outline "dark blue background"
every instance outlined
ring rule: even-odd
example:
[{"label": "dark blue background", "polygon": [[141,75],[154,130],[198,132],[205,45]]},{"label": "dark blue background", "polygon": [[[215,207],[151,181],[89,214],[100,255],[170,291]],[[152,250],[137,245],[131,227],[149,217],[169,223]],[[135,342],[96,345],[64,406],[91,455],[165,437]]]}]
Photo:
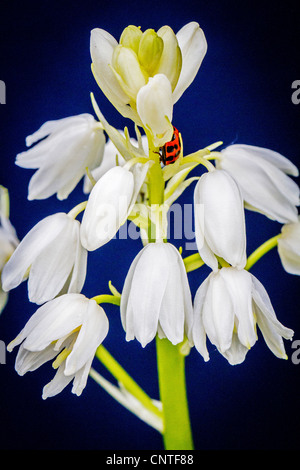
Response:
[{"label": "dark blue background", "polygon": [[[299,166],[299,107],[291,103],[292,81],[300,79],[299,60],[299,31],[297,2],[199,1],[185,0],[181,2],[167,1],[83,1],[45,0],[40,2],[1,1],[0,79],[5,81],[7,88],[7,104],[0,107],[1,125],[0,138],[1,172],[0,183],[9,188],[11,199],[11,219],[21,239],[41,218],[58,211],[67,211],[83,200],[81,183],[66,201],[60,202],[54,197],[44,201],[27,201],[27,184],[34,171],[18,168],[14,163],[15,155],[25,149],[25,137],[37,129],[43,122],[85,112],[93,113],[89,93],[93,91],[104,115],[114,127],[132,126],[119,116],[97,87],[90,70],[89,40],[91,28],[99,27],[107,30],[117,38],[128,24],[157,29],[166,23],[176,32],[189,21],[198,21],[205,32],[208,43],[208,51],[197,78],[175,106],[173,122],[182,132],[186,154],[220,139],[227,145],[233,141],[267,147],[279,151]],[[192,424],[196,449],[297,449],[299,441],[299,382],[300,366],[274,357],[260,336],[259,340],[242,365],[233,368],[211,347],[211,360],[206,364],[195,350],[187,359],[187,378]],[[0,366],[1,383],[0,392],[0,449],[92,449],[121,450],[162,449],[161,436],[124,409],[90,379],[81,397],[72,396],[69,388],[58,396],[45,401],[41,400],[41,389],[54,376],[49,364],[21,378],[14,371],[15,352],[7,355],[7,364]],[[252,271],[263,283],[268,291],[279,319],[283,324],[295,330],[295,339],[300,339],[299,278],[284,273],[275,249],[256,265]],[[155,342],[142,349],[136,341],[126,344],[117,307],[108,306],[106,310],[110,320],[110,332],[104,344],[151,396],[157,398]],[[108,279],[121,290],[130,263],[141,247],[140,243],[128,240],[114,240],[98,252],[90,254],[87,280],[83,292],[88,296],[107,292]],[[10,301],[0,320],[0,339],[7,343],[16,336],[36,307],[27,301],[27,287],[24,283],[10,294]],[[248,246],[249,253],[267,238],[279,233],[280,225],[257,214],[247,212]],[[189,275],[193,295],[205,275],[196,271]],[[192,202],[193,186],[179,200],[188,203]],[[109,378],[102,366],[94,363],[98,371]],[[285,345],[290,358],[293,351],[290,343]]]}]

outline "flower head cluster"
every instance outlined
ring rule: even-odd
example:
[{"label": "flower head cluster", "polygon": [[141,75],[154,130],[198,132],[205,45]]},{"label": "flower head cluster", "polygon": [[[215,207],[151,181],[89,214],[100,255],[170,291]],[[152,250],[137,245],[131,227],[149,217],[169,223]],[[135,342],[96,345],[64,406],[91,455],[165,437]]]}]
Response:
[{"label": "flower head cluster", "polygon": [[[270,349],[277,357],[286,358],[283,339],[292,339],[293,332],[278,321],[268,295],[261,282],[248,272],[245,215],[245,208],[259,212],[284,225],[278,239],[278,250],[283,265],[288,272],[300,275],[299,221],[298,217],[299,187],[290,177],[298,175],[298,170],[289,160],[275,151],[247,145],[232,145],[219,152],[213,151],[218,145],[211,145],[184,157],[180,132],[174,143],[173,106],[194,79],[206,53],[207,46],[204,34],[198,23],[190,22],[175,34],[169,26],[144,31],[133,25],[126,27],[118,41],[106,31],[96,28],[91,33],[90,50],[94,77],[102,91],[120,113],[135,123],[136,140],[129,136],[128,128],[120,131],[109,124],[98,107],[93,94],[92,101],[98,121],[88,113],[45,123],[25,141],[28,146],[35,145],[17,156],[16,165],[37,170],[29,182],[28,199],[44,199],[56,194],[59,199],[66,199],[83,177],[83,192],[88,196],[68,213],[60,212],[49,216],[38,222],[19,244],[7,220],[1,213],[0,235],[3,240],[1,253],[2,287],[7,292],[27,280],[29,300],[40,306],[10,346],[10,350],[20,344],[15,369],[22,375],[55,358],[53,365],[57,371],[53,380],[44,388],[43,397],[54,396],[73,380],[73,392],[79,395],[85,386],[96,350],[108,334],[108,319],[100,303],[106,301],[120,305],[121,321],[127,341],[137,339],[144,347],[156,337],[165,338],[174,345],[183,344],[196,348],[207,362],[209,358],[206,342],[207,337],[231,364],[241,363],[257,339],[257,325]],[[113,296],[98,295],[90,299],[82,294],[87,270],[87,255],[109,243],[128,218],[138,227],[144,245],[133,261],[126,277],[121,295],[112,290]],[[167,212],[174,202],[195,179],[194,202],[194,223],[199,265],[207,265],[212,271],[198,289],[193,302],[188,279],[188,261],[182,259],[181,252],[167,240]],[[208,171],[199,176],[186,178],[199,164]],[[170,165],[166,165],[161,152],[172,152]],[[129,394],[114,389],[114,393],[123,399]],[[81,223],[75,218],[83,211]]]},{"label": "flower head cluster", "polygon": [[173,112],[173,106],[194,79],[206,53],[207,43],[203,32],[197,23],[191,22],[183,27],[176,35],[169,26],[163,26],[157,32],[150,28],[143,32],[140,28],[132,25],[127,27],[121,34],[119,42],[112,36],[104,30],[97,28],[91,31],[91,53],[94,76],[103,92],[123,116],[128,117],[138,124],[150,130],[155,146],[158,147],[171,140],[173,130],[171,125]]}]

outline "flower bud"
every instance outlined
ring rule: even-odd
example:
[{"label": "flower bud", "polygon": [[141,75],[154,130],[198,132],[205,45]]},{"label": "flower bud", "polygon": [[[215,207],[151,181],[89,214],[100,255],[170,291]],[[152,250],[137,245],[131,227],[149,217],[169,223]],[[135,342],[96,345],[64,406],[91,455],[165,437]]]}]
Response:
[{"label": "flower bud", "polygon": [[154,70],[157,68],[163,52],[164,44],[163,39],[157,35],[157,33],[152,29],[147,29],[143,34],[139,43],[138,56],[139,62],[148,73],[149,75],[153,75]]},{"label": "flower bud", "polygon": [[143,34],[140,28],[133,25],[130,25],[124,29],[121,35],[119,43],[124,46],[131,49],[137,54],[138,54],[139,46],[140,41]]},{"label": "flower bud", "polygon": [[114,50],[112,59],[112,63],[115,74],[121,86],[125,92],[132,100],[136,101],[136,96],[140,88],[147,83],[148,77],[146,73],[142,69],[139,63],[138,58],[136,54],[133,50],[123,46],[119,44]]}]

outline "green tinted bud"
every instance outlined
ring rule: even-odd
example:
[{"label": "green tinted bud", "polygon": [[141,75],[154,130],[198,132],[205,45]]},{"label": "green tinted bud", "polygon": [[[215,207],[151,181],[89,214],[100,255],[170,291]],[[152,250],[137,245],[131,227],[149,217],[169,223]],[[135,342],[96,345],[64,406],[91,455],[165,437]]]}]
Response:
[{"label": "green tinted bud", "polygon": [[114,50],[112,60],[112,65],[114,73],[124,91],[131,99],[135,101],[139,89],[147,83],[148,77],[145,71],[141,67],[136,54],[132,49],[125,47],[119,44]]},{"label": "green tinted bud", "polygon": [[142,32],[140,28],[133,25],[130,25],[124,29],[121,35],[119,43],[124,46],[131,49],[137,54],[138,54],[139,44],[143,33]]},{"label": "green tinted bud", "polygon": [[153,29],[147,29],[143,34],[139,43],[138,58],[141,64],[144,68],[149,74],[149,75],[153,75],[153,71],[158,67],[159,62],[162,55],[164,44],[162,39],[157,34]]}]

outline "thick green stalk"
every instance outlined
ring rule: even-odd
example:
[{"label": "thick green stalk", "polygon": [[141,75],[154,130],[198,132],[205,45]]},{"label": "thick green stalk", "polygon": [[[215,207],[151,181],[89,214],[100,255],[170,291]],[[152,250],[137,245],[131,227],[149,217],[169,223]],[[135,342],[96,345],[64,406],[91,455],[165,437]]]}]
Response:
[{"label": "thick green stalk", "polygon": [[[160,397],[162,403],[163,419],[163,433],[164,445],[166,450],[189,450],[193,449],[193,445],[186,391],[185,376],[185,358],[180,352],[180,345],[175,346],[167,339],[160,339],[157,337],[156,343],[158,376]],[[149,205],[159,205],[164,204],[164,182],[162,172],[159,161],[158,149],[153,147],[151,140],[148,135],[149,147],[149,158],[154,161],[149,172]],[[151,236],[148,241],[155,242],[155,238]]]},{"label": "thick green stalk", "polygon": [[166,339],[159,339],[157,336],[157,359],[159,382],[160,397],[163,405],[163,414],[164,430],[163,432],[164,446],[166,450],[193,450],[193,445],[192,433],[191,429],[186,389],[185,374],[185,357],[180,352],[180,345],[175,346]]}]

